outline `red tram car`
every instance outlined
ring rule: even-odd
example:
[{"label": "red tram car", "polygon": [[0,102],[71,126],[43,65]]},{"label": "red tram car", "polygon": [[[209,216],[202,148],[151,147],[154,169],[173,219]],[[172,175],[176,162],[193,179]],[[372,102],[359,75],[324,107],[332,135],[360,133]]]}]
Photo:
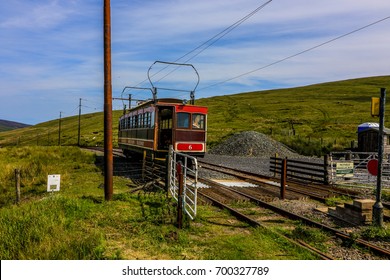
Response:
[{"label": "red tram car", "polygon": [[154,158],[165,158],[169,150],[169,146],[172,145],[175,151],[188,154],[194,156],[203,157],[206,151],[207,127],[207,115],[208,111],[207,107],[186,104],[183,100],[177,99],[165,98],[147,101],[127,111],[119,120],[119,128],[118,143],[124,154],[128,156],[134,153],[143,154],[145,151]]}]

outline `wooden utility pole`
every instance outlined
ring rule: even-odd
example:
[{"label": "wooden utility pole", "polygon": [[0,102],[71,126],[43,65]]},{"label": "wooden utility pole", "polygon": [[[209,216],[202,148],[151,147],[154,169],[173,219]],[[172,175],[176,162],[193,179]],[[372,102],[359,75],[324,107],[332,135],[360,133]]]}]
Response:
[{"label": "wooden utility pole", "polygon": [[105,200],[109,201],[112,199],[113,189],[113,155],[112,132],[112,91],[111,68],[111,23],[110,0],[104,0],[104,155],[105,159],[104,172],[105,182],[104,186],[105,194]]},{"label": "wooden utility pole", "polygon": [[82,100],[80,97],[79,102],[79,109],[78,124],[78,145],[80,148],[80,140],[81,124],[81,100]]},{"label": "wooden utility pole", "polygon": [[20,192],[20,171],[19,169],[15,169],[15,182],[16,198],[16,203],[19,204],[20,202],[20,195],[21,197]]},{"label": "wooden utility pole", "polygon": [[58,145],[61,146],[61,124],[62,112],[60,112],[59,122],[59,126],[58,139]]},{"label": "wooden utility pole", "polygon": [[281,182],[280,195],[280,199],[285,199],[286,186],[287,176],[287,160],[286,158],[282,160],[281,173]]}]

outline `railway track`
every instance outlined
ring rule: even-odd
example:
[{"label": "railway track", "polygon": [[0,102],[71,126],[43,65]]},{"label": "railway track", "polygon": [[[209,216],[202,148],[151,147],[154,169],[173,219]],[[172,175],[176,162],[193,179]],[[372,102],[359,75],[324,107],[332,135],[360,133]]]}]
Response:
[{"label": "railway track", "polygon": [[[201,191],[197,193],[199,193],[205,198],[210,201],[211,201],[213,205],[219,207],[219,208],[228,210],[231,214],[240,220],[241,220],[247,223],[252,226],[257,227],[257,226],[269,229],[269,228],[254,219],[227,205],[206,194],[202,191]],[[277,235],[281,236],[286,239],[290,242],[300,247],[302,247],[310,251],[324,260],[333,260],[333,258],[327,254],[326,254],[304,242],[300,240],[296,241],[283,235],[279,234]],[[275,232],[273,231],[273,233],[277,233]]]},{"label": "railway track", "polygon": [[[216,195],[209,193],[203,189],[198,190],[199,194],[208,200],[212,202],[212,204],[220,208],[228,210],[233,215],[239,219],[244,221],[253,226],[265,226],[254,219],[227,205],[227,203],[223,202],[216,198],[221,193],[227,194],[229,193],[233,193],[237,196],[242,196],[242,200],[249,200],[261,207],[269,209],[278,214],[289,219],[301,221],[303,223],[309,226],[318,228],[329,232],[335,236],[349,242],[353,242],[362,247],[368,249],[377,254],[390,259],[390,250],[378,246],[360,238],[353,238],[349,235],[339,230],[297,214],[293,213],[269,203],[256,197],[254,197],[244,192],[229,188],[210,179],[199,179],[199,181],[212,187],[212,189],[219,189],[216,193]],[[330,256],[323,256],[326,258]]]},{"label": "railway track", "polygon": [[[360,192],[350,189],[340,188],[336,186],[324,185],[317,184],[313,183],[306,183],[294,181],[288,181],[286,187],[286,192],[294,193],[304,195],[323,203],[329,198],[337,196],[343,196],[350,197],[351,199],[362,198]],[[199,160],[201,168],[207,169],[222,173],[233,176],[260,186],[266,187],[270,187],[276,189],[280,189],[280,179],[278,178],[267,176],[262,175],[225,166],[216,165]],[[390,209],[390,203],[384,203],[383,204],[386,208]]]},{"label": "railway track", "polygon": [[[227,205],[232,199],[233,196],[235,200],[242,201],[250,201],[256,204],[260,207],[271,210],[279,215],[292,220],[298,220],[306,225],[322,229],[331,233],[335,236],[353,243],[365,248],[369,248],[372,252],[390,259],[390,250],[383,248],[359,238],[351,240],[351,237],[347,234],[331,227],[290,212],[271,204],[278,196],[279,182],[273,178],[263,176],[239,170],[230,169],[225,167],[215,166],[202,162],[201,164],[202,168],[208,168],[220,172],[234,176],[261,186],[255,190],[252,188],[241,188],[239,191],[237,188],[227,187],[217,182],[205,179],[198,179],[204,184],[213,186],[210,188],[199,189],[198,193],[209,201],[215,206],[226,209],[233,215],[239,219],[245,221],[252,226],[260,226],[265,227],[264,225],[253,218]],[[296,183],[288,182],[288,198],[295,199],[304,199],[308,197],[323,201],[324,198],[329,197],[335,193],[336,189],[326,190],[320,187],[314,191],[306,191],[307,186],[303,186]],[[159,177],[164,178],[164,163],[157,163],[151,162],[144,168],[149,169],[148,173],[154,178]],[[290,240],[292,242],[313,252],[323,259],[332,259],[331,257],[321,252],[302,241]],[[122,159],[126,161],[125,156],[119,151],[115,151],[114,157]],[[353,191],[351,195],[357,195]],[[225,198],[221,202],[221,196]],[[219,197],[216,200],[215,196]],[[341,192],[345,195],[345,192]]]},{"label": "railway track", "polygon": [[[350,189],[340,188],[336,186],[322,185],[319,184],[288,181],[286,188],[286,199],[298,199],[299,196],[295,196],[292,194],[299,194],[322,203],[326,203],[327,199],[338,196],[350,197],[350,199],[363,198],[360,192]],[[207,163],[203,161],[199,161],[201,164],[201,168],[203,168],[230,175],[262,187],[264,191],[267,189],[273,189],[273,192],[276,197],[280,197],[280,180],[277,178],[271,177],[223,166]],[[384,208],[390,209],[390,202],[382,202]],[[390,216],[384,213],[384,221],[390,221]]]}]

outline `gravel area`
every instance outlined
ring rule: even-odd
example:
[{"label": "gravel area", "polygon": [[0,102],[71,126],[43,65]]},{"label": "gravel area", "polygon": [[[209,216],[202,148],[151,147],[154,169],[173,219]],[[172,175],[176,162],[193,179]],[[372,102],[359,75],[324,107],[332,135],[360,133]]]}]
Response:
[{"label": "gravel area", "polygon": [[[268,158],[251,157],[251,158],[240,156],[219,155],[211,154],[206,154],[202,160],[209,163],[226,166],[232,168],[243,170],[254,173],[269,176],[273,174],[269,170],[269,165],[270,159]],[[222,176],[220,175],[214,174],[217,176]]]},{"label": "gravel area", "polygon": [[246,131],[235,134],[227,139],[223,142],[212,149],[206,154],[204,160],[214,164],[222,164],[226,166],[264,175],[274,175],[269,170],[269,165],[270,157],[274,157],[276,153],[281,158],[300,159],[304,158],[311,161],[322,163],[324,159],[320,158],[308,157],[300,155],[283,144],[262,133],[251,131]]},{"label": "gravel area", "polygon": [[264,134],[258,132],[252,131],[246,131],[244,132],[237,133],[227,139],[222,143],[210,150],[210,154],[223,155],[239,156],[252,157],[262,157],[268,158],[275,155],[275,153],[278,153],[280,157],[295,157],[300,156],[286,146]]}]

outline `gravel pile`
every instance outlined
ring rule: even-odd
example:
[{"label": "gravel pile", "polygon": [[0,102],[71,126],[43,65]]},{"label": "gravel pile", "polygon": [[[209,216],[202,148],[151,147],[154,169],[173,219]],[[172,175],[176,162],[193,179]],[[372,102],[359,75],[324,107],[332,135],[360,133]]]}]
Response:
[{"label": "gravel pile", "polygon": [[[253,131],[246,131],[235,134],[227,139],[222,143],[207,152],[203,160],[210,163],[220,165],[226,166],[272,177],[273,173],[269,171],[270,167],[269,165],[270,157],[274,157],[277,152],[279,158],[301,159],[304,158],[317,162],[318,159],[311,158],[300,155],[288,148],[288,147],[264,134]],[[220,179],[227,177],[226,175],[220,174]],[[207,170],[204,175],[202,172],[202,176],[208,177]],[[324,160],[320,159],[320,163]],[[214,174],[210,176],[216,176]]]},{"label": "gravel pile", "polygon": [[290,149],[288,147],[264,134],[258,132],[252,131],[246,131],[244,132],[237,133],[227,139],[222,143],[215,147],[209,151],[210,154],[234,156],[253,157],[269,158],[277,153],[279,157],[286,157],[295,158],[300,156]]}]

